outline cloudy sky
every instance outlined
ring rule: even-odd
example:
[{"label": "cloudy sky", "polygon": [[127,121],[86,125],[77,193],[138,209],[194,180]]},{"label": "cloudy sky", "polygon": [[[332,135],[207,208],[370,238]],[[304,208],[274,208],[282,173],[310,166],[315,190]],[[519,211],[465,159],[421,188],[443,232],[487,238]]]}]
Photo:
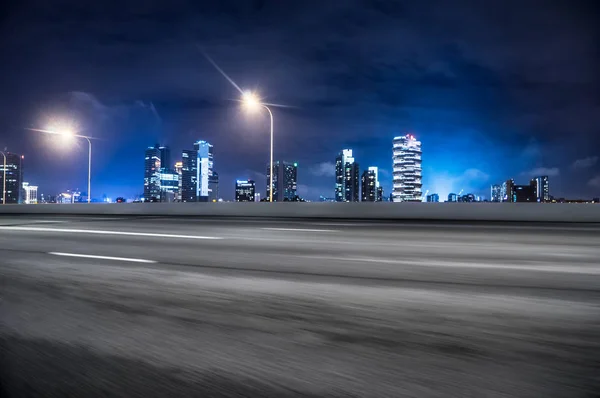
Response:
[{"label": "cloudy sky", "polygon": [[311,199],[334,194],[333,163],[340,148],[352,148],[362,169],[378,165],[386,195],[391,189],[391,138],[410,131],[423,142],[424,189],[444,195],[462,190],[489,196],[489,184],[512,178],[525,184],[532,175],[549,174],[553,196],[600,197],[600,53],[599,6],[596,1],[511,0],[469,1],[318,0],[120,1],[24,1],[13,3],[0,17],[0,46],[2,65],[0,76],[0,146],[25,155],[26,179],[46,193],[85,187],[87,147],[83,142],[67,148],[49,137],[23,129],[66,119],[94,137],[93,195],[130,196],[143,192],[143,149],[157,142],[171,147],[175,155],[199,138],[215,144],[215,170],[219,172],[222,198],[231,200],[235,178],[253,178],[263,187],[269,141],[267,115],[246,115],[238,108],[236,89],[202,56],[202,48],[242,87],[255,89],[269,102],[291,106],[275,109],[275,158],[299,162],[299,194]]}]

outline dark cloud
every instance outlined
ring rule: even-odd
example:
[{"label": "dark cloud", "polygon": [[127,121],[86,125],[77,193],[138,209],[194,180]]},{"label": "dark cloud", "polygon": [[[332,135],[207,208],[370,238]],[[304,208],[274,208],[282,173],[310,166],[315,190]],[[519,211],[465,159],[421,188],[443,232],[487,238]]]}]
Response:
[{"label": "dark cloud", "polygon": [[592,156],[584,158],[580,159],[577,159],[572,165],[572,167],[576,169],[580,169],[589,168],[597,164],[599,157],[597,156]]},{"label": "dark cloud", "polygon": [[560,175],[560,171],[558,167],[537,167],[535,168],[522,173],[524,176],[531,177],[542,176],[555,177]]},{"label": "dark cloud", "polygon": [[[353,147],[361,167],[390,168],[392,136],[411,130],[423,141],[425,189],[442,193],[451,183],[488,195],[488,184],[551,165],[564,172],[552,177],[553,194],[594,196],[594,163],[587,168],[592,175],[578,172],[569,166],[599,146],[600,104],[598,5],[595,1],[511,0],[494,2],[468,1],[284,1],[278,0],[201,2],[188,0],[79,2],[72,0],[38,1],[14,2],[1,19],[0,44],[3,64],[0,118],[6,126],[0,144],[29,155],[28,177],[43,188],[66,189],[84,180],[74,166],[78,156],[57,167],[65,178],[56,180],[55,168],[43,167],[50,157],[33,137],[22,132],[21,126],[39,125],[47,114],[60,114],[77,118],[99,138],[95,182],[108,192],[113,185],[131,194],[141,191],[143,148],[158,141],[171,145],[175,153],[201,138],[215,144],[215,163],[226,199],[232,197],[234,181],[248,170],[263,170],[269,157],[266,117],[247,118],[237,110],[237,91],[202,57],[199,45],[242,87],[258,88],[267,101],[296,106],[275,111],[276,158],[300,162],[299,178],[307,195],[330,195],[334,185],[330,173],[314,173],[343,147]],[[388,193],[391,176],[381,175]],[[482,175],[470,175],[469,170],[479,170]]]}]

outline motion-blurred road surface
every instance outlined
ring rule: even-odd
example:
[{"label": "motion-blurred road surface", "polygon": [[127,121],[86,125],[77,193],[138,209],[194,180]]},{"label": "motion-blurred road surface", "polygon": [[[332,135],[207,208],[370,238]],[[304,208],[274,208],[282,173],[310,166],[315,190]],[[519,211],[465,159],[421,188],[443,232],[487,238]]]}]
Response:
[{"label": "motion-blurred road surface", "polygon": [[0,216],[0,396],[5,397],[292,397],[536,397],[600,397],[600,225],[411,223],[139,217],[47,217]]}]

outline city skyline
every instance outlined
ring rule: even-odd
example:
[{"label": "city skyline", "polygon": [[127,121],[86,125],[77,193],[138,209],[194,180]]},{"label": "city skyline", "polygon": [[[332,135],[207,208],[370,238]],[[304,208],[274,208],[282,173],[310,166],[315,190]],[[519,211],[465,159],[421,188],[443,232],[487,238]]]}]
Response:
[{"label": "city skyline", "polygon": [[[72,148],[61,148],[50,138],[22,130],[26,127],[42,128],[53,118],[72,120],[95,139],[92,165],[94,198],[141,195],[139,149],[157,142],[172,148],[189,148],[189,143],[202,137],[219,149],[220,197],[234,197],[233,180],[252,178],[261,192],[266,183],[264,166],[268,159],[268,115],[246,115],[239,110],[238,93],[197,50],[201,46],[241,87],[256,89],[265,101],[290,105],[275,109],[275,157],[299,162],[298,195],[314,200],[331,196],[332,160],[340,148],[352,148],[360,164],[376,166],[386,195],[392,191],[389,140],[397,135],[414,134],[426,145],[427,154],[423,164],[423,189],[443,196],[462,190],[489,198],[491,184],[510,178],[527,181],[537,175],[549,175],[555,197],[584,198],[598,197],[600,190],[600,119],[594,94],[600,90],[594,35],[586,31],[594,22],[586,10],[547,5],[544,15],[522,2],[512,27],[520,34],[508,35],[508,27],[489,15],[483,3],[458,16],[450,3],[432,9],[417,2],[387,5],[387,10],[350,1],[311,6],[310,30],[301,5],[284,6],[269,2],[232,6],[244,21],[220,12],[217,5],[166,13],[159,5],[142,19],[133,10],[121,10],[123,24],[108,24],[110,10],[98,10],[83,18],[67,5],[60,13],[49,5],[28,8],[17,4],[7,16],[7,25],[23,27],[0,38],[6,61],[1,80],[7,94],[0,98],[0,118],[3,122],[0,146],[27,158],[27,180],[45,193],[74,189],[86,191],[86,142],[76,142]],[[78,34],[66,37],[55,27],[62,22],[76,25]],[[431,36],[429,25],[444,30],[443,38]],[[272,22],[266,36],[261,29],[263,17]],[[328,16],[333,12],[347,16],[332,23]],[[504,2],[497,7],[509,14],[512,7]],[[122,48],[132,55],[126,60],[119,55]],[[360,46],[352,45],[352,37],[361,37]],[[312,34],[299,36],[291,31],[308,31]],[[88,42],[83,51],[78,40]],[[331,44],[318,38],[330,37]]]}]

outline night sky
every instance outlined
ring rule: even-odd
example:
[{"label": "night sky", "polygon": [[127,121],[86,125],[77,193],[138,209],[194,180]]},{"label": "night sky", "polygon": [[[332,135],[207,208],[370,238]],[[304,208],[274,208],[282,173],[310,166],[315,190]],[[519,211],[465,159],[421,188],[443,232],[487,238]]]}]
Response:
[{"label": "night sky", "polygon": [[133,196],[143,192],[143,160],[145,147],[159,143],[171,147],[174,158],[200,138],[214,143],[214,169],[219,173],[221,197],[231,201],[236,178],[255,178],[263,195],[269,142],[267,114],[248,116],[239,109],[237,90],[206,60],[199,48],[205,51],[243,88],[256,89],[266,101],[292,107],[275,109],[275,158],[299,162],[299,194],[309,199],[333,195],[335,155],[342,148],[352,148],[362,169],[378,165],[386,196],[391,190],[391,149],[393,136],[410,132],[423,142],[424,189],[445,196],[451,191],[489,195],[489,185],[513,177],[517,183],[527,183],[531,175],[549,174],[551,195],[572,198],[600,196],[600,6],[597,1],[499,1],[286,0],[194,1],[42,1],[16,1],[0,16],[0,147],[25,155],[26,181],[40,186],[40,193],[54,193],[75,188],[85,191],[87,172],[87,145],[83,140],[73,147],[61,147],[53,137],[23,129],[27,127],[44,127],[52,120],[72,120],[87,134],[94,136],[93,197]]}]

